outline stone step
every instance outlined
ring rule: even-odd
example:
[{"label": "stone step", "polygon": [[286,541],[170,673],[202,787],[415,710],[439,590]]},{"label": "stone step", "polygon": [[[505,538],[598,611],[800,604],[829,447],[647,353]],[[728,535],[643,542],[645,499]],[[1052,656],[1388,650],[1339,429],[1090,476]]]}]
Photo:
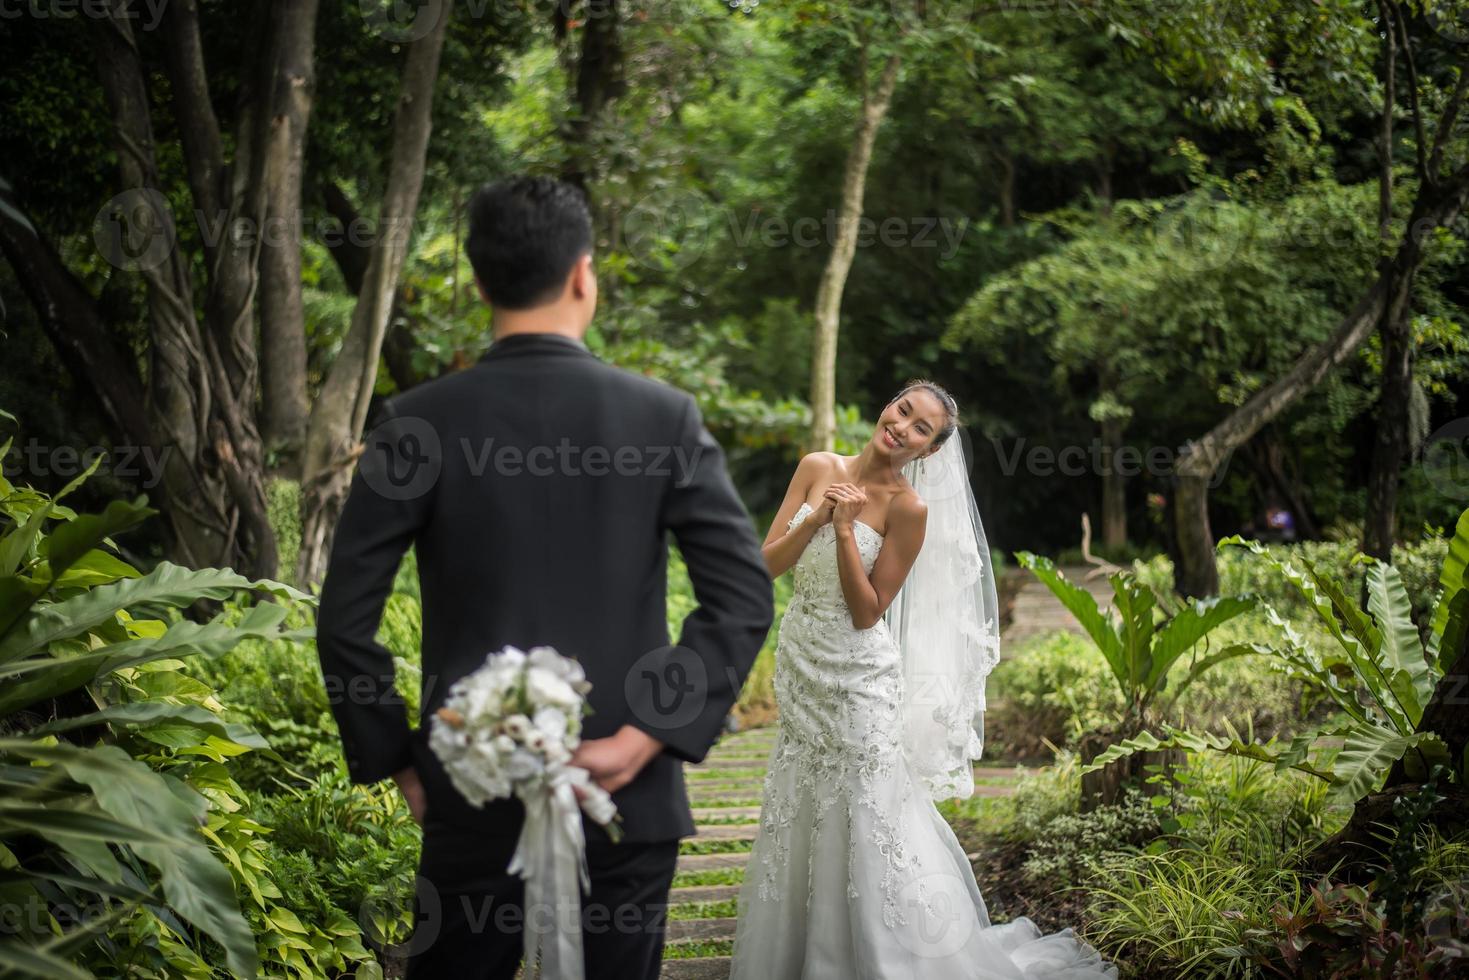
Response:
[{"label": "stone step", "polygon": [[746,783],[722,783],[716,786],[703,786],[699,788],[689,787],[689,800],[695,802],[717,802],[723,799],[759,799],[759,795],[765,791],[765,783],[753,779]]},{"label": "stone step", "polygon": [[758,824],[745,824],[741,825],[701,825],[696,827],[696,836],[692,839],[698,841],[709,840],[754,841],[758,828]]},{"label": "stone step", "polygon": [[734,938],[737,918],[727,918],[671,920],[667,922],[666,942],[671,943],[693,941],[709,941],[730,940]]},{"label": "stone step", "polygon": [[744,868],[749,858],[749,852],[699,854],[681,855],[677,858],[676,872],[704,871],[733,868]]},{"label": "stone step", "polygon": [[761,810],[758,806],[747,806],[743,807],[697,807],[691,808],[695,822],[722,819],[740,819],[750,821],[758,820]]},{"label": "stone step", "polygon": [[660,980],[727,980],[730,974],[732,960],[728,957],[694,957],[678,959],[664,959],[660,974]]},{"label": "stone step", "polygon": [[736,885],[721,885],[717,886],[695,886],[671,889],[669,903],[675,905],[727,901],[737,899],[742,886]]}]

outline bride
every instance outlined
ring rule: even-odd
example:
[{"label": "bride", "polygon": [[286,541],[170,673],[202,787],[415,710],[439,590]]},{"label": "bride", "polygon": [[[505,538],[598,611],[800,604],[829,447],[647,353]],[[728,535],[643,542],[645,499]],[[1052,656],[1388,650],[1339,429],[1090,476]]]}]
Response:
[{"label": "bride", "polygon": [[779,628],[774,677],[780,724],[765,778],[760,827],[741,888],[731,976],[736,980],[877,980],[947,978],[1112,979],[1117,972],[1068,930],[1043,937],[1028,918],[992,927],[968,860],[934,801],[973,794],[972,762],[980,755],[985,677],[999,659],[998,605],[987,548],[959,443],[957,404],[938,384],[911,380],[883,410],[870,441],[856,458],[816,452],[802,458],[762,549],[772,578],[794,569],[794,592]]}]

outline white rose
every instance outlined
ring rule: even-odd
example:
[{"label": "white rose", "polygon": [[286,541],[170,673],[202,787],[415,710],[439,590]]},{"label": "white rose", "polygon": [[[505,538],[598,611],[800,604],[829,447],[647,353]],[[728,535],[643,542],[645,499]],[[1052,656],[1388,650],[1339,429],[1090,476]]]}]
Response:
[{"label": "white rose", "polygon": [[531,721],[523,714],[515,714],[504,720],[506,735],[519,742],[523,742],[526,735],[531,729]]},{"label": "white rose", "polygon": [[566,680],[543,668],[533,667],[527,671],[527,692],[533,704],[562,707],[569,710],[578,708],[582,699]]},{"label": "white rose", "polygon": [[540,707],[535,713],[533,719],[534,726],[550,739],[557,740],[564,739],[567,734],[568,715],[558,707],[548,706]]},{"label": "white rose", "polygon": [[503,755],[507,755],[514,751],[516,744],[514,740],[506,735],[498,735],[493,738],[492,743],[496,751]]},{"label": "white rose", "polygon": [[532,752],[523,748],[517,748],[508,758],[505,771],[511,781],[518,782],[540,775],[544,770],[544,766],[540,758]]}]

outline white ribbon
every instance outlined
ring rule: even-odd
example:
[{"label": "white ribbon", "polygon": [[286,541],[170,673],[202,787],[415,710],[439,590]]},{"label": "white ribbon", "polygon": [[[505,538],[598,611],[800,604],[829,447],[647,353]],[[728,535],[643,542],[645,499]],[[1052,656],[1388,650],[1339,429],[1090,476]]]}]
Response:
[{"label": "white ribbon", "polygon": [[[580,892],[591,888],[579,805],[574,787],[590,785],[590,774],[580,767],[558,766],[547,771],[546,778],[516,787],[525,807],[525,819],[513,858],[508,866],[509,873],[521,875],[525,882],[524,968],[526,980],[584,980],[584,968]],[[549,926],[544,920],[545,910],[553,912]]]}]

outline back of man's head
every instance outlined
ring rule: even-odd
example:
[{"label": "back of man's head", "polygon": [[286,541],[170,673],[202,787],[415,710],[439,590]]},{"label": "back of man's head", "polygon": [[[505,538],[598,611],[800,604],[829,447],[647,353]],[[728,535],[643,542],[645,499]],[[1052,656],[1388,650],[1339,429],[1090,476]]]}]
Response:
[{"label": "back of man's head", "polygon": [[548,177],[521,177],[486,185],[476,192],[468,205],[469,227],[466,250],[476,276],[493,308],[507,310],[529,309],[556,301],[577,261],[592,250],[592,223],[585,194],[571,184]]}]

